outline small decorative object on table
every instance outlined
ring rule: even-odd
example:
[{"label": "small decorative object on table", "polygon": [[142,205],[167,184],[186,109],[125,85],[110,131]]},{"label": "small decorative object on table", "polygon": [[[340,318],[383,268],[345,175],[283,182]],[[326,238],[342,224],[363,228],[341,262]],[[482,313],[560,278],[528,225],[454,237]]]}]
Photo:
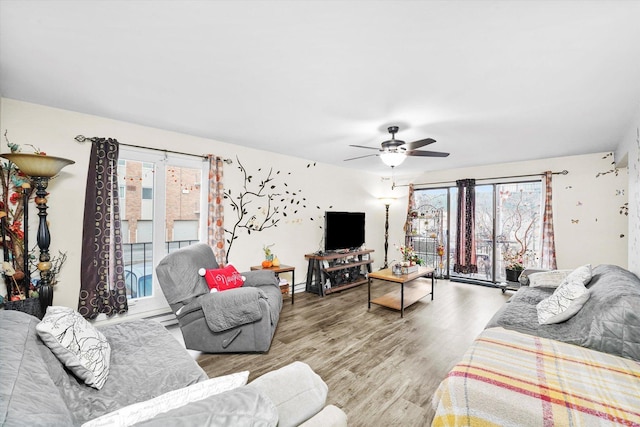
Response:
[{"label": "small decorative object on table", "polygon": [[[263,248],[264,255],[264,259],[261,265],[262,265],[263,268],[268,268],[273,266],[274,256],[270,248],[275,245],[273,244],[269,245],[264,245]],[[278,263],[279,265],[279,260]]]},{"label": "small decorative object on table", "polygon": [[402,275],[402,267],[400,263],[399,262],[396,262],[392,263],[392,273],[399,276]]},{"label": "small decorative object on table", "polygon": [[422,265],[423,261],[416,253],[412,246],[400,246],[399,250],[402,253],[404,262],[409,262],[410,265]]},{"label": "small decorative object on table", "polygon": [[405,275],[408,274],[413,273],[418,271],[419,266],[417,265],[411,265],[407,266],[402,266],[401,269],[401,274]]},{"label": "small decorative object on table", "polygon": [[401,274],[407,274],[412,273],[418,271],[418,266],[422,265],[424,262],[415,252],[414,248],[411,246],[401,246],[397,248],[403,256],[403,260],[401,263]]}]

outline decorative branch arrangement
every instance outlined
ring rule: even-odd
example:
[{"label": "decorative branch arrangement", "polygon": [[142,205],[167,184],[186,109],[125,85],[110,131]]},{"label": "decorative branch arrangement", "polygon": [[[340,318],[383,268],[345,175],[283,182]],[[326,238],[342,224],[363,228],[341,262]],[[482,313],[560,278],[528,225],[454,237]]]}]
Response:
[{"label": "decorative branch arrangement", "polygon": [[[31,279],[37,277],[41,271],[37,268],[39,262],[35,253],[36,247],[30,250],[26,246],[28,239],[27,231],[28,227],[26,213],[28,204],[35,192],[35,188],[31,187],[29,178],[12,162],[3,160],[0,164],[0,234],[3,253],[2,271],[7,285],[7,300],[12,301],[17,301],[29,298],[38,298],[38,288]],[[52,267],[50,271],[51,283],[55,284],[55,276],[59,273],[67,258],[66,253],[60,253],[47,261]],[[4,138],[11,153],[21,152],[21,146],[10,142],[5,130]],[[24,144],[34,150],[32,154],[46,156],[45,152],[30,144]],[[0,294],[0,303],[4,296]]]},{"label": "decorative branch arrangement", "polygon": [[[538,211],[530,208],[530,201],[524,199],[525,195],[523,190],[521,189],[518,196],[514,197],[515,206],[511,209],[507,209],[511,214],[503,219],[503,234],[498,237],[498,241],[502,246],[502,252],[507,268],[514,269],[523,269],[528,257],[534,256],[529,249],[529,245],[533,237],[538,217]],[[512,249],[509,244],[509,236],[512,236],[518,247]],[[506,193],[501,192],[501,196],[504,200],[509,199],[512,193],[507,191]]]},{"label": "decorative branch arrangement", "polygon": [[[29,184],[29,180],[12,162],[3,160],[0,164],[0,176],[1,190],[0,199],[1,233],[4,263],[2,269],[5,276],[5,282],[7,286],[7,300],[28,298],[29,278],[26,271],[25,250],[25,229],[27,225],[23,224],[24,220],[25,205],[30,200],[34,190]],[[18,144],[12,144],[8,139],[6,130],[4,138],[11,153],[19,152],[21,148]],[[33,146],[36,153],[41,152]]]}]

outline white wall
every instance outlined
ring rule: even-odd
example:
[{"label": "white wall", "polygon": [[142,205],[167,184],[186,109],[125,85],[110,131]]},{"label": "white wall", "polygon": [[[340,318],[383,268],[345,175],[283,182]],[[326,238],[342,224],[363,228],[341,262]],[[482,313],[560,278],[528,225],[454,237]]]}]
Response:
[{"label": "white wall", "polygon": [[[627,217],[619,213],[620,208],[627,200],[627,168],[620,169],[617,175],[610,173],[596,177],[597,174],[611,170],[612,153],[600,153],[595,154],[491,165],[479,167],[430,172],[409,181],[415,184],[446,181],[455,183],[455,179],[472,178],[477,179],[517,175],[536,174],[549,170],[556,171],[569,170],[569,175],[553,175],[553,203],[555,236],[558,268],[572,268],[588,263],[595,265],[609,263],[627,267]],[[398,183],[404,183],[403,179],[398,179]]]},{"label": "white wall", "polygon": [[629,195],[628,236],[628,262],[629,270],[633,272],[640,277],[640,106],[628,131],[616,150],[616,160],[628,166],[629,174],[629,182],[628,187]]},{"label": "white wall", "polygon": [[[287,180],[290,189],[301,190],[308,202],[307,209],[299,209],[300,213],[283,219],[278,227],[249,235],[242,233],[231,250],[231,259],[239,270],[247,270],[250,266],[259,264],[263,258],[262,245],[275,243],[273,249],[282,263],[296,266],[296,283],[305,281],[307,265],[303,255],[317,250],[322,237],[323,214],[325,209],[360,211],[366,212],[366,246],[374,250],[375,268],[383,263],[384,208],[377,198],[390,195],[390,182],[382,182],[380,177],[352,170],[321,164],[308,167],[309,161],[206,139],[58,109],[2,98],[2,132],[7,129],[10,142],[22,145],[27,153],[26,144],[32,144],[51,155],[72,159],[77,163],[67,167],[49,185],[48,215],[52,240],[50,250],[53,255],[59,250],[68,252],[68,260],[61,273],[54,294],[54,304],[76,308],[80,283],[80,257],[85,188],[90,146],[77,143],[73,138],[79,134],[89,137],[113,137],[124,143],[198,154],[211,153],[233,159],[235,164],[225,166],[225,187],[237,192],[243,184],[242,176],[237,169],[236,155],[251,174],[258,175],[257,168],[280,170],[282,174],[289,173]],[[30,241],[35,242],[36,224],[30,226]],[[233,215],[230,209],[225,209],[225,216],[229,222]],[[9,151],[3,141],[0,152]]]},{"label": "white wall", "polygon": [[[282,263],[296,266],[296,283],[305,281],[307,265],[303,255],[318,250],[322,235],[322,217],[324,209],[362,211],[367,213],[367,247],[374,249],[375,269],[383,264],[384,207],[377,198],[394,196],[398,200],[390,207],[389,260],[394,259],[394,245],[403,243],[403,228],[407,206],[407,187],[391,189],[391,182],[378,176],[323,164],[308,167],[310,161],[206,139],[3,98],[0,105],[2,133],[7,130],[10,141],[21,145],[32,144],[52,155],[74,159],[76,164],[69,166],[50,183],[49,219],[52,238],[51,252],[66,251],[69,258],[59,277],[54,296],[54,304],[76,307],[79,289],[80,255],[86,174],[90,148],[88,144],[78,144],[73,138],[78,135],[116,138],[122,143],[174,150],[196,154],[212,153],[235,160],[233,165],[225,165],[225,186],[237,191],[243,183],[235,161],[236,155],[251,173],[271,167],[284,173],[291,173],[288,183],[290,188],[301,190],[308,202],[308,207],[295,216],[284,218],[278,227],[249,235],[243,234],[234,245],[230,258],[241,271],[262,261],[262,245],[275,243],[273,249]],[[593,264],[610,263],[627,266],[628,225],[627,217],[619,214],[619,206],[627,201],[628,172],[623,168],[617,176],[609,174],[596,178],[597,173],[611,169],[611,158],[602,153],[587,155],[427,173],[411,180],[415,183],[533,173],[551,170],[569,169],[568,176],[554,176],[554,208],[559,268],[568,268],[589,262]],[[30,241],[35,242],[35,222],[30,229]],[[232,219],[232,212],[228,208],[225,213],[228,222]],[[396,178],[397,184],[408,183],[409,179]],[[7,152],[6,145],[3,140],[0,151]]]}]

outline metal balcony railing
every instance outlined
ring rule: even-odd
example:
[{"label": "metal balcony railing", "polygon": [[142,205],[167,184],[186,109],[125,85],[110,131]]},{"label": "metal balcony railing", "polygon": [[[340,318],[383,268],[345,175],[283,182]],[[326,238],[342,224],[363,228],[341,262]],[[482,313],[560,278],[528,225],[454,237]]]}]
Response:
[{"label": "metal balcony railing", "polygon": [[[152,287],[154,270],[153,267],[153,246],[152,242],[142,242],[122,244],[125,269],[125,281],[128,298],[138,298],[152,295]],[[197,240],[183,240],[179,241],[171,241],[165,242],[166,250],[167,254],[179,249],[200,242]]]}]

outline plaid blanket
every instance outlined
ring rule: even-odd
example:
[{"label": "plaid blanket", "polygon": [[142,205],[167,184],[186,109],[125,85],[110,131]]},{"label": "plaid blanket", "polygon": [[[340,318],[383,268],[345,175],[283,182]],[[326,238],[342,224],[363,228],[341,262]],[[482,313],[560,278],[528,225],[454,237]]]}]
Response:
[{"label": "plaid blanket", "polygon": [[432,403],[436,412],[432,426],[592,426],[617,425],[640,426],[640,363],[627,359],[573,345],[499,328],[484,330],[465,354],[462,361],[455,366],[437,389]]}]

